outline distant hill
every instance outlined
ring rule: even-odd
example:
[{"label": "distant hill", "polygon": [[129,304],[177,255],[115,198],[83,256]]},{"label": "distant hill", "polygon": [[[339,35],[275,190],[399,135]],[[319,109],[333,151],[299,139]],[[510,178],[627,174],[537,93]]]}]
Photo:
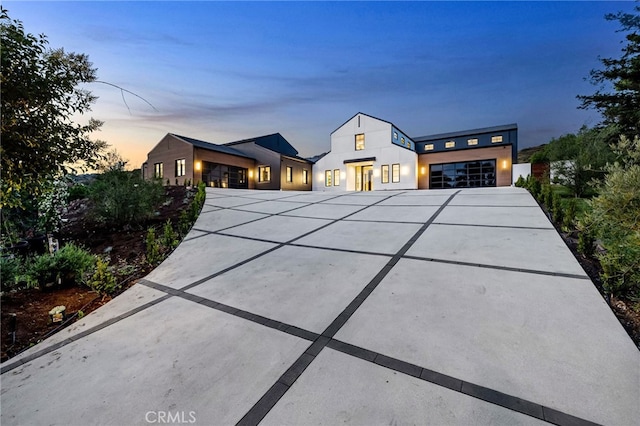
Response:
[{"label": "distant hill", "polygon": [[529,159],[530,159],[532,155],[541,150],[547,145],[543,144],[535,147],[524,148],[522,149],[518,152],[518,163],[530,163]]}]

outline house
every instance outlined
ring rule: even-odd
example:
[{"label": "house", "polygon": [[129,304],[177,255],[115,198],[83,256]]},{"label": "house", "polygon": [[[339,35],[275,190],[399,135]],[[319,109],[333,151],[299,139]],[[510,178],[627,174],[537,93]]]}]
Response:
[{"label": "house", "polygon": [[142,172],[145,179],[157,178],[170,185],[182,185],[188,183],[204,182],[210,187],[256,189],[311,190],[311,179],[312,163],[298,156],[297,150],[279,133],[222,144],[217,144],[169,133],[148,153],[147,160],[142,166]]},{"label": "house", "polygon": [[517,159],[517,125],[514,124],[412,138],[392,123],[359,112],[331,133],[331,150],[315,162],[313,189],[327,191],[357,191],[455,188],[498,186],[510,186],[512,182],[512,165]]}]

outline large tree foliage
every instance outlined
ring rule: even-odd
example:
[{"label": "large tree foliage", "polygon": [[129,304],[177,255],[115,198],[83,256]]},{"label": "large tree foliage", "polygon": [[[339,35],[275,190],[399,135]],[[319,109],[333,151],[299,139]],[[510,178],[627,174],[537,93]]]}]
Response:
[{"label": "large tree foliage", "polygon": [[582,197],[589,190],[591,181],[595,179],[601,179],[605,177],[607,163],[614,161],[616,157],[610,146],[612,141],[617,137],[617,130],[615,126],[598,129],[591,129],[584,127],[576,134],[567,134],[558,138],[554,138],[541,150],[532,156],[532,162],[542,161],[549,162],[554,173],[562,184],[571,189],[575,196]]},{"label": "large tree foliage", "polygon": [[73,118],[88,112],[96,97],[80,85],[96,81],[96,70],[84,54],[67,53],[62,49],[48,49],[46,36],[26,33],[21,22],[10,18],[3,8],[0,12],[1,100],[1,125],[2,143],[0,149],[2,176],[0,199],[0,207],[24,207],[26,199],[40,195],[51,178],[72,171],[74,166],[91,166],[99,157],[106,143],[89,139],[90,133],[99,129],[102,122],[89,118],[86,124],[74,123]]},{"label": "large tree foliage", "polygon": [[[601,58],[604,69],[590,71],[590,81],[599,88],[593,95],[577,97],[582,101],[580,108],[593,108],[599,111],[603,116],[605,125],[617,125],[621,133],[631,138],[640,133],[640,14],[618,12],[614,14],[606,14],[605,19],[612,21],[618,21],[621,26],[621,31],[628,31],[621,58]],[[635,6],[634,10],[640,13],[640,6]]]}]

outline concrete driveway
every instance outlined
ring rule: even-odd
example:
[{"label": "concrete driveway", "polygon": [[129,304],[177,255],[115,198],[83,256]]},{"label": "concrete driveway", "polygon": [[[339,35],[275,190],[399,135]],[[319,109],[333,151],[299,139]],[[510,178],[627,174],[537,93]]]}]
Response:
[{"label": "concrete driveway", "polygon": [[174,424],[232,425],[399,424],[584,424],[633,425],[640,419],[640,354],[530,194],[516,187],[469,190],[409,191],[332,194],[320,193],[207,189],[206,205],[189,236],[163,264],[127,292],[64,331],[2,365],[1,425]]}]

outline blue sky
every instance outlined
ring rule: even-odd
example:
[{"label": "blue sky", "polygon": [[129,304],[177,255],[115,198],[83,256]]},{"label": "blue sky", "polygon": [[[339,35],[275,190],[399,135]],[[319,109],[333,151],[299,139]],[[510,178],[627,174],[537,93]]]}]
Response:
[{"label": "blue sky", "polygon": [[601,120],[597,112],[578,110],[577,94],[590,94],[596,89],[585,80],[591,69],[601,67],[597,57],[619,57],[624,33],[617,33],[618,23],[604,20],[605,13],[633,10],[634,2],[184,2],[2,2],[12,18],[22,20],[28,32],[47,34],[51,46],[88,55],[98,71],[99,79],[128,89],[155,105],[156,111],[132,95],[124,94],[108,85],[90,84],[89,89],[99,96],[91,115],[106,122],[96,137],[108,141],[136,168],[146,159],[146,153],[168,132],[221,143],[280,131],[305,157],[329,150],[331,132],[358,111],[393,122],[411,137],[518,122],[520,148],[548,142],[553,137],[576,131],[583,125],[593,126]]}]

